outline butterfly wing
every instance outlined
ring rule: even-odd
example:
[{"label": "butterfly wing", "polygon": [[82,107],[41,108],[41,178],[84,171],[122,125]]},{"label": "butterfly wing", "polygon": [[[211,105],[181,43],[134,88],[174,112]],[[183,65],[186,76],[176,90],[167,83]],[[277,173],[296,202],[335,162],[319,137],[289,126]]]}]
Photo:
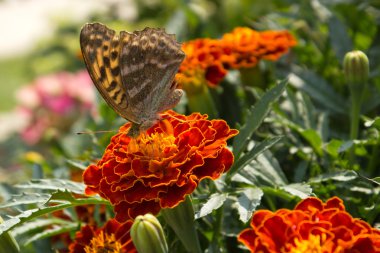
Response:
[{"label": "butterfly wing", "polygon": [[140,123],[136,117],[129,110],[127,96],[125,88],[122,84],[120,69],[120,63],[121,45],[120,36],[116,34],[116,32],[99,23],[85,24],[80,33],[80,41],[81,49],[85,62],[87,68],[92,80],[100,93],[109,106],[111,106],[119,115],[128,120],[136,123]]},{"label": "butterfly wing", "polygon": [[122,32],[120,34],[121,47],[120,70],[123,84],[126,88],[126,96],[129,103],[134,105],[129,109],[139,121],[142,122],[147,119],[153,119],[163,108],[167,109],[168,105],[168,99],[171,98],[176,87],[173,84],[174,77],[177,72],[179,67],[185,56],[180,46],[175,39],[174,35],[167,34],[163,29],[146,28],[143,30],[132,33]]}]

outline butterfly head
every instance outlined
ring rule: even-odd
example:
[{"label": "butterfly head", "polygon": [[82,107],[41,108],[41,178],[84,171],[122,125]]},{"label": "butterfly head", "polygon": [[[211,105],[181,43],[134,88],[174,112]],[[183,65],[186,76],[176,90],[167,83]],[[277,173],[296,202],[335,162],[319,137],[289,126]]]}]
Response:
[{"label": "butterfly head", "polygon": [[154,125],[161,120],[161,117],[158,115],[153,116],[155,117],[148,118],[140,123],[141,124],[133,123],[132,124],[130,130],[129,128],[128,136],[135,138],[140,135],[140,133],[146,132],[146,131]]}]

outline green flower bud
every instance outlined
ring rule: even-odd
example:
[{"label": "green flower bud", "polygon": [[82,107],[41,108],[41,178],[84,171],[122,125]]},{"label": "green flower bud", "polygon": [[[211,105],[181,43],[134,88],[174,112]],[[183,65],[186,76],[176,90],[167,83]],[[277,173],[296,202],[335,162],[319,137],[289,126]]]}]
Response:
[{"label": "green flower bud", "polygon": [[349,84],[360,84],[364,85],[367,82],[369,74],[369,61],[366,55],[361,51],[355,50],[357,51],[352,51],[347,53],[344,58],[343,64],[344,72],[346,80]]},{"label": "green flower bud", "polygon": [[[14,238],[11,233],[7,232],[3,232],[0,236],[0,252],[15,253],[19,253],[20,251],[19,245],[18,244]],[[3,223],[3,220],[0,216],[0,224]]]},{"label": "green flower bud", "polygon": [[143,216],[141,215],[137,216],[131,228],[130,234],[134,245],[139,253],[168,253],[168,248],[161,225],[154,215],[150,214],[147,214]]}]

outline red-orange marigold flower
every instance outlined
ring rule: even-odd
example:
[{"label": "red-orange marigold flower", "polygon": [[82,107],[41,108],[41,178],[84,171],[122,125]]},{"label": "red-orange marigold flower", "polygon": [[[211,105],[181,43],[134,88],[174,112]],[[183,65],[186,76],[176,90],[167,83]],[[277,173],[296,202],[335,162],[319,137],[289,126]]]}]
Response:
[{"label": "red-orange marigold flower", "polygon": [[254,213],[251,222],[251,228],[245,230],[238,235],[238,240],[243,243],[249,248],[251,252],[270,253],[301,253],[305,252],[328,253],[371,253],[380,252],[380,230],[373,228],[367,223],[361,220],[353,218],[345,209],[342,200],[336,197],[331,198],[325,204],[318,198],[311,197],[302,201],[296,206],[294,210],[281,209],[273,213],[267,210],[260,210]]},{"label": "red-orange marigold flower", "polygon": [[[236,69],[253,67],[262,59],[270,60],[274,61],[287,52],[289,48],[296,45],[296,41],[292,35],[287,31],[269,31],[259,32],[246,27],[237,27],[230,33],[224,34],[221,39],[198,39],[186,42],[182,44],[182,50],[186,53],[186,58],[182,63],[179,70],[179,74],[177,74],[177,80],[183,87],[187,91],[192,91],[192,87],[187,87],[194,83],[197,84],[199,80],[204,81],[211,87],[216,86],[225,76],[229,69]],[[203,78],[199,78],[199,76],[193,76],[194,73],[202,72]],[[191,77],[198,80],[191,81]]]},{"label": "red-orange marigold flower", "polygon": [[287,31],[266,31],[260,32],[244,27],[237,27],[230,33],[225,34],[222,39],[226,47],[231,48],[231,55],[235,56],[229,58],[233,61],[225,62],[228,66],[235,69],[252,67],[256,65],[260,59],[263,59],[275,61],[282,55],[286,53],[290,47],[296,46],[296,41],[292,35]]},{"label": "red-orange marigold flower", "polygon": [[148,213],[157,214],[161,208],[169,208],[174,207],[184,200],[186,195],[191,194],[202,179],[207,178],[216,179],[230,168],[233,162],[233,153],[226,148],[226,140],[237,134],[238,130],[230,129],[226,122],[222,120],[207,120],[207,115],[202,115],[195,113],[189,116],[180,115],[172,111],[168,111],[161,115],[164,119],[152,127],[145,133],[134,139],[126,135],[130,126],[129,122],[121,127],[118,134],[113,137],[102,158],[96,165],[90,165],[83,174],[87,194],[97,194],[113,203],[117,221],[123,222],[134,217]]},{"label": "red-orange marigold flower", "polygon": [[[223,63],[228,57],[228,52],[225,52],[219,40],[207,39],[197,39],[192,41],[186,42],[182,44],[182,50],[185,52],[186,56],[185,60],[182,63],[179,70],[179,74],[192,78],[197,78],[191,74],[202,72],[204,81],[205,79],[209,86],[215,86],[224,78],[227,73],[227,69],[224,68]],[[183,83],[185,85],[184,89],[187,90],[186,87],[187,82],[181,82],[181,79],[179,79],[179,84]]]},{"label": "red-orange marigold flower", "polygon": [[130,237],[130,229],[132,225],[133,221],[128,221],[122,224],[118,222],[114,219],[110,219],[102,228],[98,228],[94,225],[87,225],[82,227],[81,230],[77,232],[74,240],[69,246],[69,253],[96,253],[100,252],[119,253],[137,253],[137,252]]}]

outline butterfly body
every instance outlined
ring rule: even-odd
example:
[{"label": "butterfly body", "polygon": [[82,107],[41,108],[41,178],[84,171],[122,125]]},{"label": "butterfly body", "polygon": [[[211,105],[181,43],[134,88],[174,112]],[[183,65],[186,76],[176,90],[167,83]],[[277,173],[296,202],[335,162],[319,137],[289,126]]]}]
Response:
[{"label": "butterfly body", "polygon": [[182,89],[177,89],[173,81],[179,67],[185,56],[175,39],[174,35],[169,35],[162,29],[149,28],[131,33],[122,31],[118,34],[113,30],[99,23],[85,24],[81,31],[80,38],[81,49],[87,68],[95,85],[106,102],[122,117],[133,123],[128,135],[135,136],[147,129],[160,120],[159,113],[174,107],[179,101],[183,93]]}]

